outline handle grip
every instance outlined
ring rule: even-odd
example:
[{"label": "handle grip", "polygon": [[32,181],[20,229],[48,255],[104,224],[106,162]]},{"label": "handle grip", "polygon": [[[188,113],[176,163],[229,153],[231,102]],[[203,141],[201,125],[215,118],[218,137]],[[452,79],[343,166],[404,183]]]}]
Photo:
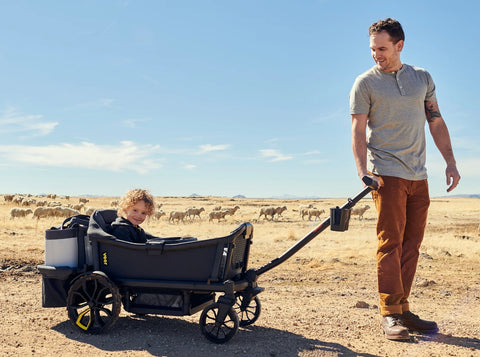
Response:
[{"label": "handle grip", "polygon": [[362,179],[362,180],[366,186],[367,186],[373,190],[378,190],[378,182],[374,180],[370,177],[368,176],[364,176]]}]

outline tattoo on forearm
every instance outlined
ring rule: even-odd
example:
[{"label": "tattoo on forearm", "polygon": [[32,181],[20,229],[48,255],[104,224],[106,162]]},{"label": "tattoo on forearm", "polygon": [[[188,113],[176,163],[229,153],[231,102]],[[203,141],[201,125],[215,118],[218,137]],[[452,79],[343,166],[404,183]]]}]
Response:
[{"label": "tattoo on forearm", "polygon": [[441,117],[441,115],[438,109],[434,104],[430,103],[426,103],[425,105],[425,109],[427,120],[428,122],[432,122],[436,120],[434,119]]}]

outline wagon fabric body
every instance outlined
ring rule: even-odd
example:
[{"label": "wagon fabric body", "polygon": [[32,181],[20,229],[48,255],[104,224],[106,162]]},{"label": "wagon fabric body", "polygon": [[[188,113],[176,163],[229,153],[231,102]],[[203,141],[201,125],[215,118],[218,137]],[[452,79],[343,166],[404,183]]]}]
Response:
[{"label": "wagon fabric body", "polygon": [[[42,303],[44,307],[67,307],[70,319],[76,327],[86,332],[95,333],[103,332],[112,327],[120,311],[120,301],[126,311],[139,314],[190,315],[203,310],[201,321],[202,333],[213,342],[221,343],[231,338],[242,322],[248,324],[250,320],[238,320],[238,314],[242,314],[239,305],[247,305],[262,289],[244,278],[247,268],[250,246],[253,236],[253,226],[248,223],[241,224],[227,236],[203,240],[190,237],[157,238],[144,243],[134,243],[120,240],[109,234],[109,226],[117,216],[115,210],[98,210],[89,218],[88,231],[80,225],[69,228],[63,226],[46,231],[46,263],[37,267],[42,275]],[[56,258],[55,245],[61,248]],[[69,250],[74,250],[77,256],[73,258]],[[215,303],[217,293],[223,293]],[[96,305],[98,312],[90,305]],[[238,313],[233,309],[235,303]]]}]

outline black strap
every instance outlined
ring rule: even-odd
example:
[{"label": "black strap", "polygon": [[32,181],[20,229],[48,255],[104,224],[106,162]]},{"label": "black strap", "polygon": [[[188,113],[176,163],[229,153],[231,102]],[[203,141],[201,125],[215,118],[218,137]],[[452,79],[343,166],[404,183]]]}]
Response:
[{"label": "black strap", "polygon": [[82,214],[78,214],[80,215],[75,215],[67,218],[63,221],[62,225],[62,229],[75,227],[76,226],[83,226],[88,227],[90,216]]}]

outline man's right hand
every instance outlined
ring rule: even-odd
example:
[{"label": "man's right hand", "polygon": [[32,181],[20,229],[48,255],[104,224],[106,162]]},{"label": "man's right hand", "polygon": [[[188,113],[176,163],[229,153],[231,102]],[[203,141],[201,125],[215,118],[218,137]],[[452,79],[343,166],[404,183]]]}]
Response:
[{"label": "man's right hand", "polygon": [[[383,180],[381,180],[381,178],[368,173],[368,174],[361,176],[363,185],[365,187],[370,186],[368,187],[374,188],[375,186],[375,190],[383,186]],[[372,184],[368,184],[364,181],[364,177],[371,179],[373,182]]]}]

